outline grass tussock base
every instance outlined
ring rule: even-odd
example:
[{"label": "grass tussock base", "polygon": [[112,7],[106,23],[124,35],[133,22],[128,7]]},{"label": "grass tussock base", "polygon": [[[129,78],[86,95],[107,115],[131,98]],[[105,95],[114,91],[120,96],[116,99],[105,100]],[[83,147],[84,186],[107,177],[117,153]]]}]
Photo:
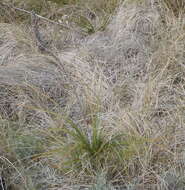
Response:
[{"label": "grass tussock base", "polygon": [[[143,1],[126,1],[118,2],[110,1],[108,13],[104,10],[105,1],[85,2],[81,1],[64,3],[57,7],[55,3],[45,1],[44,7],[50,9],[52,15],[48,15],[44,8],[36,11],[50,19],[58,19],[63,23],[67,24],[71,30],[39,20],[35,27],[28,17],[14,17],[12,21],[7,19],[6,14],[17,14],[13,10],[3,9],[7,13],[0,16],[0,79],[0,171],[8,189],[68,189],[109,190],[122,189],[126,190],[155,189],[167,190],[174,189],[180,190],[184,188],[185,178],[184,174],[185,103],[185,54],[184,15],[182,7],[172,10],[171,3]],[[15,1],[14,5],[29,9],[31,5]],[[61,10],[65,11],[65,16],[60,14]]]}]

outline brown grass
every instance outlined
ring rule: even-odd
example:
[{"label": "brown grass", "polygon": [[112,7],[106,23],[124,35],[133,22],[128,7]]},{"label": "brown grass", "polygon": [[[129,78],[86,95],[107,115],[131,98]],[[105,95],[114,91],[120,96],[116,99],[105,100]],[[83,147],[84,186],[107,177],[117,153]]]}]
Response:
[{"label": "brown grass", "polygon": [[[74,189],[80,186],[89,189],[112,189],[117,186],[136,189],[149,189],[156,188],[161,190],[170,188],[179,189],[183,187],[184,176],[185,100],[185,83],[184,46],[185,42],[184,27],[184,15],[181,10],[178,14],[171,14],[163,3],[158,2],[158,4],[146,3],[137,4],[133,1],[125,1],[117,7],[114,1],[110,1],[111,11],[106,13],[99,7],[110,6],[103,1],[86,2],[84,7],[82,6],[83,0],[75,4],[58,8],[53,4],[51,5],[53,12],[51,17],[43,10],[39,14],[45,14],[51,19],[56,19],[69,24],[74,30],[68,30],[39,20],[39,30],[43,40],[48,42],[48,51],[38,47],[38,40],[33,33],[33,28],[28,23],[29,18],[17,20],[11,23],[2,16],[1,20],[9,23],[0,23],[0,113],[1,117],[0,150],[0,170],[3,170],[8,185],[17,184],[23,189]],[[82,22],[78,26],[72,21],[80,15],[87,21]],[[100,31],[100,23],[104,22],[104,14],[108,15],[109,19]],[[90,27],[94,28],[90,35],[81,32]],[[61,8],[65,12],[66,17],[59,18]],[[95,13],[95,18],[89,18],[89,12]],[[26,8],[24,4],[17,4]]]}]

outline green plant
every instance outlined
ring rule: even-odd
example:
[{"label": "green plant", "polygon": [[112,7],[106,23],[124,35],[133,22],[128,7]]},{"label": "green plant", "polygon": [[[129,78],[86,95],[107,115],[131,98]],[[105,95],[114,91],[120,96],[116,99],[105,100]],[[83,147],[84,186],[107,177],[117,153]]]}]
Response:
[{"label": "green plant", "polygon": [[19,159],[25,159],[30,158],[36,154],[37,154],[41,153],[43,149],[42,148],[42,144],[40,139],[38,138],[33,134],[23,135],[25,134],[17,134],[14,138],[15,142],[15,146],[14,149]]},{"label": "green plant", "polygon": [[82,27],[82,30],[85,30],[83,31],[89,34],[94,33],[95,31],[95,29],[93,25],[89,19],[84,16],[80,15],[78,16],[76,16],[71,19],[71,20],[77,24],[81,29]]},{"label": "green plant", "polygon": [[112,180],[116,174],[120,173],[128,175],[129,167],[129,163],[136,159],[137,155],[140,152],[142,155],[142,146],[146,143],[146,138],[140,136],[121,133],[115,133],[108,131],[101,125],[100,118],[97,116],[91,118],[91,124],[87,126],[82,126],[75,124],[72,120],[68,119],[65,120],[65,124],[59,128],[52,128],[46,133],[47,141],[47,147],[49,150],[44,153],[42,153],[37,157],[47,157],[56,158],[58,161],[54,163],[50,163],[52,167],[52,165],[63,173],[69,173],[74,176],[78,175],[83,176],[84,174],[88,175],[92,177],[103,170],[107,171],[107,177]]},{"label": "green plant", "polygon": [[92,170],[96,170],[100,167],[101,168],[103,167],[106,161],[106,157],[108,157],[108,154],[105,158],[105,153],[110,154],[112,154],[111,149],[113,149],[116,144],[116,136],[112,137],[109,139],[106,138],[104,129],[101,127],[99,119],[97,117],[92,119],[92,122],[90,126],[85,126],[81,127],[74,123],[72,120],[68,119],[66,120],[66,124],[61,130],[65,137],[64,136],[61,140],[61,145],[62,145],[60,149],[58,149],[62,154],[61,159],[64,158],[68,158],[63,160],[63,165],[68,168],[68,170],[71,168],[75,169],[75,167],[77,172],[80,168],[81,170],[85,164],[89,163]]}]

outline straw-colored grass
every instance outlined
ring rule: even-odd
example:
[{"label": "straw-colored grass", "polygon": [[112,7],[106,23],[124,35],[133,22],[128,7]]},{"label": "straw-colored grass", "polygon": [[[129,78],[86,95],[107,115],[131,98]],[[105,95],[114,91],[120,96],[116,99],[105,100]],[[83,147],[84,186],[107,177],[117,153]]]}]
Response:
[{"label": "straw-colored grass", "polygon": [[[30,16],[6,7],[6,14],[0,15],[0,79],[0,169],[8,187],[15,189],[62,189],[87,189],[91,190],[136,189],[175,189],[179,190],[184,187],[185,105],[185,37],[184,14],[182,6],[172,14],[170,4],[158,1],[109,1],[68,1],[56,4],[46,1],[38,5],[39,1],[28,1],[24,3],[16,0],[13,6],[19,6],[24,9],[30,10],[35,6],[38,14],[69,26],[65,28],[39,19],[38,29],[41,40],[34,32],[34,26],[30,22]],[[40,41],[47,45],[45,49],[39,45]],[[20,16],[7,17],[8,14]]]}]

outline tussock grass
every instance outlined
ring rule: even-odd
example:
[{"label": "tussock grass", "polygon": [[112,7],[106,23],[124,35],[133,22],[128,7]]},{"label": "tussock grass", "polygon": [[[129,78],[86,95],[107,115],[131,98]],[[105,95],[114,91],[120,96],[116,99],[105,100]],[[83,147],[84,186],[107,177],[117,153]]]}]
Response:
[{"label": "tussock grass", "polygon": [[[116,1],[85,1],[70,1],[68,5],[64,4],[57,8],[56,4],[45,1],[44,8],[40,9],[36,2],[30,1],[38,10],[37,11],[49,18],[58,19],[74,27],[74,22],[79,22],[77,30],[67,32],[63,28],[39,21],[39,28],[42,40],[47,42],[49,51],[44,51],[39,47],[32,27],[24,17],[12,19],[13,24],[2,16],[1,20],[9,23],[0,23],[0,129],[0,159],[0,172],[2,169],[9,187],[27,189],[87,189],[168,189],[181,189],[184,185],[184,176],[185,98],[185,89],[184,14],[181,7],[178,13],[171,14],[169,6],[159,1],[155,4],[151,1],[144,2],[125,1],[120,4]],[[31,5],[17,2],[16,6],[32,9]],[[52,9],[50,13],[45,13],[45,8]],[[78,32],[86,30],[86,35]],[[65,13],[60,14],[61,8]],[[99,29],[103,26],[103,30]]]}]

